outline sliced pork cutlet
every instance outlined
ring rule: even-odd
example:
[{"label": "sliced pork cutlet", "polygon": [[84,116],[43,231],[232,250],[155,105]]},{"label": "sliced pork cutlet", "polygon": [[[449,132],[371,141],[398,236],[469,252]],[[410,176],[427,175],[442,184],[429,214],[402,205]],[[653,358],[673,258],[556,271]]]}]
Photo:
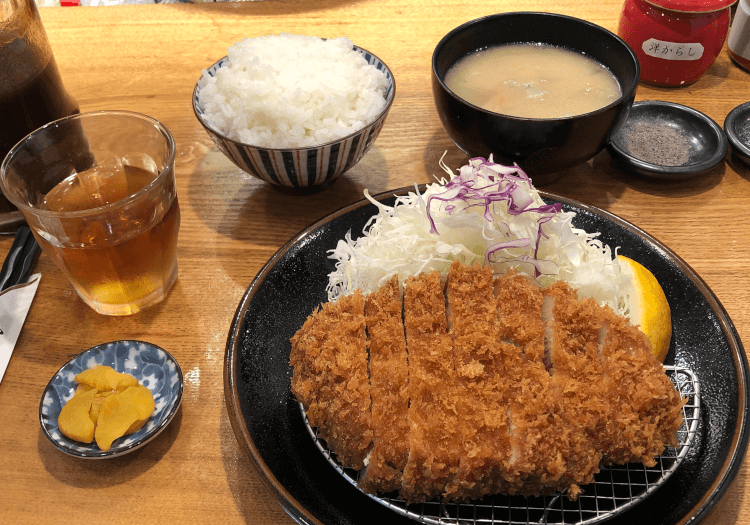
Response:
[{"label": "sliced pork cutlet", "polygon": [[[612,409],[604,381],[598,355],[600,319],[598,312],[599,307],[593,299],[578,300],[574,290],[564,282],[559,281],[543,290],[544,303],[542,309],[542,317],[546,324],[545,345],[551,367],[552,386],[562,399],[565,431],[570,438],[567,475],[576,481],[575,485],[585,484],[591,482],[601,460],[603,443],[607,443],[612,430],[611,425]],[[576,498],[580,487],[574,486],[568,492],[569,497]]]},{"label": "sliced pork cutlet", "polygon": [[305,408],[310,424],[318,429],[319,435],[336,455],[342,465],[359,470],[369,450],[373,435],[370,407],[370,389],[368,377],[367,347],[364,311],[364,299],[361,291],[355,291],[352,295],[341,297],[338,301],[326,303],[306,320],[303,326],[291,339],[292,346],[290,361],[294,369],[291,384],[292,392]]},{"label": "sliced pork cutlet", "polygon": [[677,446],[677,431],[682,423],[682,410],[683,400],[665,373],[661,364],[654,358],[649,341],[643,333],[625,318],[617,315],[610,308],[602,308],[601,314],[603,321],[600,336],[600,357],[605,379],[612,397],[612,404],[618,407],[613,416],[615,432],[609,446],[604,452],[604,464],[623,464],[631,462],[641,462],[649,467],[655,465],[655,457],[661,454],[666,446]]},{"label": "sliced pork cutlet", "polygon": [[460,441],[456,380],[451,340],[448,334],[444,297],[439,272],[430,272],[406,279],[404,290],[404,320],[409,362],[409,456],[404,471],[400,495],[410,503],[426,501],[441,494],[457,472],[462,449]]},{"label": "sliced pork cutlet", "polygon": [[524,355],[532,362],[544,364],[544,357],[545,353],[544,340],[546,324],[542,319],[542,312],[543,296],[540,287],[531,281],[528,276],[513,271],[495,279],[495,292],[500,332],[500,339],[522,347]]},{"label": "sliced pork cutlet", "polygon": [[367,296],[365,300],[365,316],[369,341],[370,390],[372,402],[373,446],[364,471],[360,473],[359,485],[364,491],[373,494],[391,492],[400,489],[402,473],[408,457],[409,445],[408,404],[408,364],[402,316],[402,300],[398,277],[394,277],[376,292]]},{"label": "sliced pork cutlet", "polygon": [[507,403],[507,386],[498,336],[498,326],[494,302],[492,270],[488,267],[467,266],[455,261],[451,265],[446,284],[446,295],[448,306],[448,319],[453,347],[458,389],[456,407],[460,417],[459,441],[463,450],[458,471],[446,489],[446,499],[461,501],[479,499],[488,494],[507,491],[509,486],[503,474],[509,467],[510,443]]},{"label": "sliced pork cutlet", "polygon": [[569,437],[563,422],[563,406],[553,388],[552,380],[543,363],[545,326],[541,314],[543,298],[540,288],[527,277],[514,272],[500,277],[494,283],[497,315],[499,322],[505,368],[509,385],[509,403],[512,443],[511,471],[519,473],[511,491],[529,496],[545,494],[566,488],[575,482],[568,474]]}]

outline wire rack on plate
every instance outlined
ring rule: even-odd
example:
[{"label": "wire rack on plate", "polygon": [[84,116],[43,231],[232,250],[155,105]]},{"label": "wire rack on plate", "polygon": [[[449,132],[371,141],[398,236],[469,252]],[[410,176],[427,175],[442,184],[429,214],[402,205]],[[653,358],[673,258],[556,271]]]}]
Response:
[{"label": "wire rack on plate", "polygon": [[[372,499],[402,515],[424,524],[486,525],[574,524],[578,525],[600,523],[626,510],[651,494],[674,472],[686,455],[697,430],[700,413],[700,393],[697,379],[692,371],[683,367],[665,366],[666,371],[677,389],[687,401],[683,407],[683,425],[678,431],[678,444],[676,448],[668,447],[661,456],[656,458],[656,465],[648,467],[642,464],[603,466],[591,484],[582,487],[584,492],[574,501],[570,501],[563,492],[541,497],[531,497],[495,495],[468,503],[444,503],[439,499],[419,504],[407,505],[405,501],[397,498],[368,495]],[[333,467],[356,488],[358,471],[342,467],[322,439],[318,439],[316,429],[310,425],[300,404],[306,426],[319,449]]]}]

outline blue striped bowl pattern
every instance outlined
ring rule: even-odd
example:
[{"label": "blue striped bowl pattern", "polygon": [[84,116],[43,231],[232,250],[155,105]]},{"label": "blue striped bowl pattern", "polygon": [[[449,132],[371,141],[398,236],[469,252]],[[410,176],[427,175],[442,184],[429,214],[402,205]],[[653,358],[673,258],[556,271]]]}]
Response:
[{"label": "blue striped bowl pattern", "polygon": [[[58,450],[70,455],[87,459],[101,459],[124,455],[141,447],[153,439],[167,427],[180,406],[183,392],[183,375],[177,362],[168,352],[153,344],[132,340],[121,340],[98,345],[79,354],[62,366],[49,382],[43,393],[39,409],[39,418],[43,433]],[[139,431],[115,440],[108,451],[101,451],[94,442],[88,444],[69,439],[60,432],[57,421],[62,407],[74,394],[77,385],[74,378],[77,374],[96,365],[109,365],[117,371],[130,374],[151,391],[155,402],[155,410],[147,422]]]},{"label": "blue striped bowl pattern", "polygon": [[[381,114],[363,129],[342,139],[315,147],[296,149],[277,149],[256,147],[238,142],[223,135],[206,124],[203,118],[204,111],[200,102],[201,85],[197,83],[193,93],[193,108],[196,116],[216,145],[234,164],[248,173],[273,185],[278,189],[287,190],[293,193],[297,190],[325,189],[338,177],[359,162],[375,141],[382,127],[395,96],[395,80],[389,68],[375,55],[354,45],[353,49],[363,54],[369,64],[384,72],[387,78],[387,86],[385,96],[386,104]],[[206,70],[211,76],[228,61],[226,55]]]}]

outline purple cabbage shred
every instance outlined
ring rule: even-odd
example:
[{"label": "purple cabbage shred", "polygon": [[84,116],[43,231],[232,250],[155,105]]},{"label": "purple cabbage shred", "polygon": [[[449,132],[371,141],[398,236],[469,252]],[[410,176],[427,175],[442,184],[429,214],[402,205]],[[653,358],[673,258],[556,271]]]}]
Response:
[{"label": "purple cabbage shred", "polygon": [[[484,207],[484,219],[493,223],[492,207],[497,203],[506,203],[508,212],[512,216],[535,212],[540,214],[534,246],[534,260],[536,260],[542,236],[547,237],[540,227],[561,211],[561,204],[535,206],[529,191],[533,186],[527,174],[516,165],[507,167],[479,157],[470,160],[468,165],[462,167],[457,175],[445,185],[445,191],[428,197],[426,206],[432,234],[439,234],[430,210],[434,200],[444,204],[442,209],[450,215],[475,207]],[[516,239],[510,241],[497,243],[489,247],[486,252],[486,258],[490,261],[490,256],[501,249],[526,247],[531,244],[531,239]],[[536,277],[541,274],[535,263]]]}]

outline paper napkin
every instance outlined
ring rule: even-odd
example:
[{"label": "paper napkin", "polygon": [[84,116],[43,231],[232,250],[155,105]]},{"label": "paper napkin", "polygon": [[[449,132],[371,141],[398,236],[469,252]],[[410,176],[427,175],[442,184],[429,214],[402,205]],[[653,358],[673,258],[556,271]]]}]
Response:
[{"label": "paper napkin", "polygon": [[0,382],[1,382],[11,357],[15,345],[34,297],[42,275],[38,273],[31,276],[27,282],[10,287],[0,293]]}]

